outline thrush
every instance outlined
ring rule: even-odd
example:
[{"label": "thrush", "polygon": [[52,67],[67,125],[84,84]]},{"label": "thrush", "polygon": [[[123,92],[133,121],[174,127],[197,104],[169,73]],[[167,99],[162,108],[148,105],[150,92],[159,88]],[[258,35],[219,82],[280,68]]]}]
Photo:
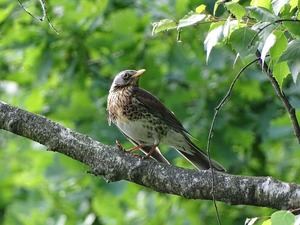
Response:
[{"label": "thrush", "polygon": [[[126,70],[121,72],[116,75],[111,86],[108,97],[108,102],[107,106],[109,126],[113,122],[125,136],[136,146],[132,149],[139,149],[145,153],[147,157],[151,157],[161,162],[169,163],[167,159],[162,155],[158,147],[161,144],[165,144],[174,148],[198,169],[210,169],[210,164],[207,154],[193,143],[190,138],[190,135],[173,113],[157,98],[147,91],[139,87],[139,77],[145,72],[144,68],[140,70]],[[224,167],[215,161],[211,159],[211,166],[218,171],[225,171]]]}]

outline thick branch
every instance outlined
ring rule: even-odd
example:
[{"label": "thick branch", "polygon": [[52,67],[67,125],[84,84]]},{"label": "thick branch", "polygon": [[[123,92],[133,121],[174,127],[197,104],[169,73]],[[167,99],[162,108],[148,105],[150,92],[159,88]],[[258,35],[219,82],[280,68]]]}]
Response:
[{"label": "thick branch", "polygon": [[[212,199],[211,190],[211,175],[210,171],[197,171],[179,168],[170,165],[158,163],[153,160],[144,160],[133,157],[115,147],[102,144],[84,135],[75,132],[56,123],[51,121],[46,118],[0,102],[0,128],[38,142],[46,146],[48,150],[55,151],[62,153],[89,166],[93,174],[104,176],[108,181],[127,180],[150,188],[159,192],[177,195],[192,199]],[[240,204],[262,206],[280,209],[300,208],[300,185],[286,183],[267,177],[253,177],[239,176],[215,172],[215,200],[222,201],[231,204]]]},{"label": "thick branch", "polygon": [[282,102],[285,108],[288,113],[293,126],[295,135],[298,140],[299,144],[300,142],[300,128],[298,120],[296,114],[295,109],[290,103],[288,99],[284,93],[281,89],[270,68],[266,62],[262,62],[261,58],[261,54],[259,50],[257,50],[256,53],[257,58],[259,59],[259,63],[262,67],[264,71],[267,75],[277,95]]}]

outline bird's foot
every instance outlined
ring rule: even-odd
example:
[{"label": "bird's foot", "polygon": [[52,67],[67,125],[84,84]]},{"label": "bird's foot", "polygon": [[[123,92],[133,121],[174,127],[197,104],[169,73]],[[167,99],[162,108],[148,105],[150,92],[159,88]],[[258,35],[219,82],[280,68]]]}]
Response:
[{"label": "bird's foot", "polygon": [[118,140],[115,141],[117,148],[118,146],[119,150],[126,152],[125,148],[124,148]]},{"label": "bird's foot", "polygon": [[142,145],[138,145],[131,148],[127,150],[124,148],[118,140],[116,140],[116,144],[118,148],[122,151],[126,153],[128,153],[134,157],[143,159],[143,157],[142,156],[138,154],[134,154],[133,152],[139,150],[144,146]]}]

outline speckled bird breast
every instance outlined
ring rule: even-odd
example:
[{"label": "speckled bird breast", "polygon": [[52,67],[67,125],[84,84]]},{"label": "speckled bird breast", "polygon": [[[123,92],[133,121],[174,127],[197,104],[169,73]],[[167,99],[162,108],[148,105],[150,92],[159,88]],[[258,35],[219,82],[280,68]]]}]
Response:
[{"label": "speckled bird breast", "polygon": [[140,106],[138,102],[133,99],[132,93],[132,89],[131,87],[127,87],[109,93],[107,109],[109,114],[109,120],[112,122],[116,123],[117,120],[125,122],[129,120],[137,120],[141,118],[142,118],[143,109],[144,108]]},{"label": "speckled bird breast", "polygon": [[109,113],[109,121],[115,123],[119,129],[129,137],[139,143],[147,144],[152,145],[159,142],[162,136],[166,135],[168,128],[166,124],[162,122],[160,118],[150,113],[144,105],[137,99],[134,96],[131,87],[125,88],[110,93],[108,97],[108,105],[107,109]]}]

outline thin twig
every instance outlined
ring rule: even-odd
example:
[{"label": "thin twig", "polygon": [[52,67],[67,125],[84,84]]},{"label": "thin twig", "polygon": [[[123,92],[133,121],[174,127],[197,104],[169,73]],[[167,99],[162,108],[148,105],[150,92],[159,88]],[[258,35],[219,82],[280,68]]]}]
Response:
[{"label": "thin twig", "polygon": [[210,150],[210,145],[213,133],[213,132],[215,121],[219,112],[231,95],[233,89],[235,84],[241,75],[249,66],[258,61],[258,59],[255,59],[247,64],[245,67],[243,67],[235,77],[231,83],[229,88],[226,94],[216,107],[215,110],[215,111],[211,124],[208,137],[207,146],[207,153],[211,170],[212,176],[212,190],[211,188],[212,196],[213,200],[217,216],[218,224],[221,224],[219,216],[218,210],[215,199],[215,194],[214,196],[215,190],[215,172],[212,165],[211,161]]},{"label": "thin twig", "polygon": [[28,14],[35,19],[40,21],[42,19],[38,18],[32,14],[28,11],[20,0],[17,0],[21,8]]},{"label": "thin twig", "polygon": [[45,4],[44,0],[39,0],[40,4],[42,8],[43,16],[39,19],[42,21],[44,21],[47,14],[46,8],[46,4]]},{"label": "thin twig", "polygon": [[40,3],[42,7],[43,13],[43,21],[45,17],[46,18],[49,25],[55,32],[58,36],[59,34],[59,33],[57,29],[52,25],[54,24],[52,24],[47,12],[47,7],[44,0],[40,0]]},{"label": "thin twig", "polygon": [[263,69],[264,71],[267,75],[277,95],[282,102],[285,108],[288,113],[293,126],[294,131],[295,135],[298,140],[299,144],[300,142],[300,128],[298,120],[296,114],[295,109],[290,103],[288,99],[284,93],[281,89],[280,86],[277,81],[273,75],[273,73],[266,62],[262,62],[261,58],[261,54],[259,50],[257,50],[256,53],[257,58],[259,59],[258,61],[260,65]]},{"label": "thin twig", "polygon": [[35,19],[39,21],[44,21],[45,19],[46,18],[49,25],[55,32],[56,34],[60,34],[59,33],[57,30],[52,24],[48,16],[47,9],[46,5],[44,0],[39,0],[42,10],[42,17],[39,18],[35,16],[29,11],[28,11],[20,0],[17,0],[21,8],[28,14]]}]

